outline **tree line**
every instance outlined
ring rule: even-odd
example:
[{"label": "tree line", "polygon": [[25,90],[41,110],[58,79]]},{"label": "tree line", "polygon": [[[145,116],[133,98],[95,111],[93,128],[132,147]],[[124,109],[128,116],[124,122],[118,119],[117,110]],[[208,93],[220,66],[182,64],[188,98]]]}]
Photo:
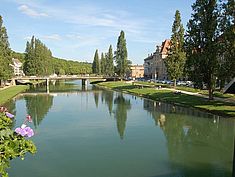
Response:
[{"label": "tree line", "polygon": [[12,64],[12,58],[16,58],[20,60],[23,64],[23,70],[26,75],[33,75],[44,76],[53,74],[64,75],[83,74],[87,74],[92,73],[92,67],[91,63],[85,62],[81,62],[57,58],[52,56],[52,53],[49,48],[38,39],[33,36],[31,40],[26,42],[26,46],[25,53],[21,53],[15,52],[10,49],[10,45],[8,39],[7,30],[5,26],[3,26],[3,20],[1,15],[0,17],[0,85],[4,85],[5,81],[12,78],[14,74],[12,66],[9,64]]},{"label": "tree line", "polygon": [[235,4],[234,0],[226,0],[222,1],[210,0],[197,0],[192,6],[192,11],[191,18],[187,24],[187,29],[185,33],[181,21],[180,12],[176,10],[175,18],[172,27],[171,45],[168,54],[168,56],[165,62],[169,76],[174,80],[178,79],[183,75],[184,75],[194,82],[194,86],[201,89],[205,84],[209,92],[209,99],[213,99],[213,95],[216,85],[219,85],[221,90],[223,88],[226,82],[228,82],[235,77],[235,28],[234,24],[235,18]]},{"label": "tree line", "polygon": [[[105,53],[101,53],[101,58],[99,58],[98,49],[96,49],[93,62],[92,65],[92,72],[95,74],[100,74],[110,76],[114,76],[115,74],[121,77],[125,77],[127,72],[130,70],[131,61],[129,60],[128,59],[128,54],[126,44],[125,34],[124,31],[121,31],[117,42],[117,48],[115,52],[113,52],[112,45],[110,45],[108,52],[104,54]],[[116,65],[114,65],[114,60],[116,63]]]},{"label": "tree line", "polygon": [[52,74],[63,75],[85,74],[91,73],[91,64],[86,62],[81,62],[69,60],[60,59],[60,58],[53,57],[51,51],[38,39],[37,39],[33,36],[30,42],[28,41],[26,45],[25,55],[24,60],[24,72],[26,75],[30,75],[47,76]]}]

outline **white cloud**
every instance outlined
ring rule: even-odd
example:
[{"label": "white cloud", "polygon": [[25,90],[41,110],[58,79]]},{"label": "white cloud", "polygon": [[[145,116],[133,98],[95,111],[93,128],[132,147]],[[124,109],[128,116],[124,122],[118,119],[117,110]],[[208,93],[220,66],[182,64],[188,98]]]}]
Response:
[{"label": "white cloud", "polygon": [[82,39],[82,38],[83,37],[78,34],[67,34],[66,37],[73,40]]},{"label": "white cloud", "polygon": [[43,39],[52,40],[57,40],[55,41],[61,40],[61,36],[57,34],[54,34],[50,35],[46,35],[42,36]]},{"label": "white cloud", "polygon": [[31,17],[46,17],[49,15],[45,13],[38,12],[35,10],[26,5],[22,5],[18,7],[18,10],[22,12],[22,13],[27,15]]}]

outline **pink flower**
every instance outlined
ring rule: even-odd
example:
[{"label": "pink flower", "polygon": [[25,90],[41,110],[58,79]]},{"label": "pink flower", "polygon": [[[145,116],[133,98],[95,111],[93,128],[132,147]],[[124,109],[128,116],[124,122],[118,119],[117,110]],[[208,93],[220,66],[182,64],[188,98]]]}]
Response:
[{"label": "pink flower", "polygon": [[14,118],[14,115],[8,112],[5,112],[5,115],[9,118]]},{"label": "pink flower", "polygon": [[32,119],[30,115],[27,115],[26,117],[27,121],[31,123],[32,121]]},{"label": "pink flower", "polygon": [[19,127],[15,129],[15,132],[20,135],[24,137],[32,137],[34,134],[33,128],[32,130],[30,127],[27,127],[23,128]]}]

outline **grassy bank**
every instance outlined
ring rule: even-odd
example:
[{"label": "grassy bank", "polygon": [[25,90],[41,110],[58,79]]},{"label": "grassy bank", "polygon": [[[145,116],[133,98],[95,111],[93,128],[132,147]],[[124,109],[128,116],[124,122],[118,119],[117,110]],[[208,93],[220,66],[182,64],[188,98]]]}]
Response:
[{"label": "grassy bank", "polygon": [[1,90],[0,91],[0,105],[6,102],[10,99],[17,95],[19,93],[24,91],[29,87],[25,85],[18,85],[16,86],[12,86],[8,88]]},{"label": "grassy bank", "polygon": [[120,82],[105,82],[101,83],[98,83],[97,85],[105,87],[116,90],[123,91],[140,96],[160,101],[165,101],[170,103],[179,104],[186,106],[197,108],[209,111],[213,113],[227,117],[235,117],[235,104],[223,102],[221,101],[208,101],[208,99],[196,96],[184,94],[183,93],[179,94],[176,94],[172,91],[153,88],[138,88],[130,83]]}]

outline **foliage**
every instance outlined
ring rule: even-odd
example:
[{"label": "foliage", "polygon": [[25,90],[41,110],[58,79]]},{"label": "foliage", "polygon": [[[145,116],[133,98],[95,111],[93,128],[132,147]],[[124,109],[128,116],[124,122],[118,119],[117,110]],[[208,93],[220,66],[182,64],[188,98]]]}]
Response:
[{"label": "foliage", "polygon": [[25,55],[26,54],[22,53],[16,52],[12,50],[12,55],[11,53],[12,58],[18,59],[23,63],[24,63]]},{"label": "foliage", "polygon": [[124,77],[128,69],[128,58],[127,60],[128,55],[127,51],[125,35],[124,31],[121,31],[120,34],[119,38],[118,36],[117,49],[115,57],[116,63],[117,65],[116,66],[117,74],[122,77]]},{"label": "foliage", "polygon": [[109,76],[113,76],[114,74],[114,67],[113,58],[113,54],[112,45],[110,45],[108,52],[106,55],[106,74]]},{"label": "foliage", "polygon": [[10,47],[8,40],[7,30],[6,29],[3,25],[3,21],[1,15],[0,17],[0,86],[1,84],[1,80],[6,80],[10,78],[13,74],[13,70],[11,66],[10,67],[11,59],[11,51],[9,45]]},{"label": "foliage", "polygon": [[23,67],[25,75],[37,75],[44,76],[49,75],[53,73],[52,64],[52,54],[50,50],[38,39],[34,38],[34,35],[31,40],[31,42],[27,41],[26,45],[25,56],[25,62]]},{"label": "foliage", "polygon": [[92,73],[92,71],[91,64],[86,62],[81,62],[69,60],[66,60],[58,58],[53,57],[52,60],[52,64],[54,72],[55,73],[58,75],[71,75],[84,74],[88,74]]},{"label": "foliage", "polygon": [[92,65],[92,72],[95,74],[100,74],[100,63],[99,59],[98,50],[95,51],[94,59]]},{"label": "foliage", "polygon": [[167,59],[165,61],[166,66],[168,75],[170,76],[170,78],[174,80],[174,86],[176,86],[176,79],[180,79],[178,78],[181,77],[183,73],[185,61],[186,59],[186,55],[184,51],[184,30],[181,20],[180,12],[177,10],[175,14],[175,19],[172,28],[171,45],[169,50]]},{"label": "foliage", "polygon": [[221,90],[224,86],[226,81],[229,82],[234,76],[235,78],[235,28],[234,24],[235,20],[235,10],[234,12],[235,6],[235,1],[233,0],[225,0],[227,1],[222,1],[219,7],[219,13],[220,11],[219,18],[219,30],[221,35],[220,36],[218,40],[219,48],[219,61],[218,78],[220,82],[220,88]]},{"label": "foliage", "polygon": [[101,56],[100,65],[100,70],[102,75],[106,74],[106,69],[107,63],[106,58],[102,52]]},{"label": "foliage", "polygon": [[218,35],[217,31],[218,27],[217,18],[218,14],[217,13],[217,7],[216,0],[197,0],[192,6],[193,11],[192,16],[187,25],[188,28],[186,36],[185,43],[187,55],[187,65],[186,69],[189,74],[190,78],[194,81],[196,85],[202,88],[203,83],[206,83],[207,87],[209,91],[209,99],[213,99],[213,93],[215,85],[216,76],[215,76],[218,69],[218,63],[217,56],[218,50],[216,40],[218,39]]},{"label": "foliage", "polygon": [[8,118],[1,113],[0,114],[0,173],[3,177],[7,177],[8,175],[6,171],[7,168],[9,168],[10,162],[13,159],[19,157],[23,160],[26,153],[28,152],[33,154],[36,153],[36,148],[32,141],[28,140],[21,136],[13,132],[10,127],[12,126],[12,120]]}]

